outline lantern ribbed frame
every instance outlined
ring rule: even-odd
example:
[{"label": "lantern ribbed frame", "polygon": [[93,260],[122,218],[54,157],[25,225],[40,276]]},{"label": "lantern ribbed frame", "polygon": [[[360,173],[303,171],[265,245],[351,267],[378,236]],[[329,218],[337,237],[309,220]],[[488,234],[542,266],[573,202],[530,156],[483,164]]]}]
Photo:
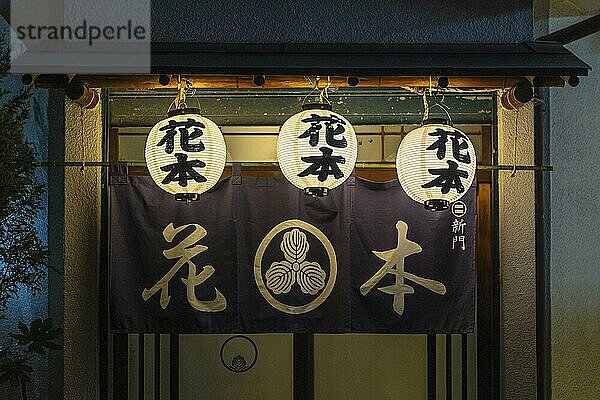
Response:
[{"label": "lantern ribbed frame", "polygon": [[[225,167],[226,157],[226,147],[224,138],[220,129],[213,121],[200,115],[194,110],[184,110],[171,111],[170,116],[158,122],[151,130],[146,140],[145,153],[145,160],[151,177],[160,188],[180,199],[196,199],[198,195],[207,191],[219,181]],[[194,140],[194,144],[201,140],[204,145],[204,150],[200,152],[191,152],[185,151],[181,148],[180,135],[179,131],[175,136],[174,151],[170,154],[165,151],[165,146],[156,146],[164,136],[164,132],[159,129],[166,125],[172,120],[179,122],[186,121],[189,117],[204,124],[203,135]],[[207,179],[200,183],[190,179],[186,187],[180,186],[178,182],[170,182],[166,184],[161,183],[168,173],[159,169],[163,166],[177,162],[175,153],[183,153],[187,155],[189,160],[201,160],[207,165],[202,168],[194,168]]]},{"label": "lantern ribbed frame", "polygon": [[[460,199],[472,185],[476,170],[476,154],[472,143],[464,133],[456,128],[442,123],[433,123],[423,125],[409,132],[401,142],[397,152],[396,163],[397,173],[400,184],[408,196],[414,200],[432,209],[441,209],[446,208],[442,204],[447,205]],[[450,138],[446,145],[446,157],[440,161],[437,157],[437,152],[433,150],[425,150],[438,139],[434,136],[428,136],[438,128],[453,131],[459,131],[467,138],[468,148],[463,150],[462,153],[468,152],[471,160],[470,164],[462,163],[452,158],[452,146]],[[458,163],[458,169],[467,171],[469,177],[461,179],[465,191],[460,193],[455,189],[451,189],[448,194],[443,194],[440,187],[422,188],[422,185],[432,181],[435,177],[428,172],[429,169],[448,169],[447,159]]]},{"label": "lantern ribbed frame", "polygon": [[[329,190],[341,185],[352,173],[357,159],[357,140],[355,131],[350,122],[343,116],[327,109],[324,105],[305,105],[302,111],[289,118],[280,128],[277,143],[277,156],[280,168],[283,174],[290,183],[309,194],[318,195],[327,194]],[[308,138],[297,138],[311,125],[301,122],[312,114],[326,116],[333,115],[345,122],[343,136],[346,140],[348,146],[344,148],[332,147],[326,144],[325,126],[321,129],[318,144],[314,147],[310,145]],[[343,178],[337,179],[329,175],[324,182],[319,181],[317,176],[311,175],[299,178],[298,174],[305,170],[310,164],[302,161],[301,157],[323,155],[319,149],[324,146],[333,149],[333,155],[343,156],[346,163],[338,165],[343,174]]]}]

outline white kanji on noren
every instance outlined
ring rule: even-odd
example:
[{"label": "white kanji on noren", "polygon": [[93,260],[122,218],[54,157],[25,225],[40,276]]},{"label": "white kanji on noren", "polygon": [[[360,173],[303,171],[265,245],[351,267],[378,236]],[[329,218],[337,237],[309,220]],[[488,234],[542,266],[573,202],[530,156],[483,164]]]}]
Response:
[{"label": "white kanji on noren", "polygon": [[190,305],[198,311],[207,312],[214,312],[223,311],[227,306],[227,301],[221,292],[215,287],[215,298],[212,300],[202,300],[198,299],[195,293],[195,288],[211,277],[215,271],[214,267],[210,265],[205,265],[199,274],[196,274],[196,265],[191,259],[208,249],[208,247],[197,243],[206,236],[207,232],[201,225],[195,224],[188,224],[175,228],[172,222],[163,231],[163,235],[167,242],[172,243],[175,237],[181,232],[189,227],[193,227],[193,232],[183,239],[176,245],[172,248],[163,251],[163,255],[168,259],[177,259],[176,263],[152,288],[143,290],[142,297],[145,302],[155,294],[160,291],[160,302],[161,308],[166,309],[170,301],[169,288],[169,282],[180,269],[187,264],[188,268],[188,277],[181,279],[184,284],[187,288],[187,299]]},{"label": "white kanji on noren", "polygon": [[446,293],[446,288],[441,282],[417,276],[405,271],[405,258],[421,252],[422,250],[421,246],[417,243],[407,239],[408,225],[403,221],[397,221],[396,228],[398,233],[397,238],[397,244],[396,248],[385,251],[372,251],[375,255],[385,262],[383,266],[366,282],[360,288],[362,295],[366,296],[370,291],[385,275],[390,274],[395,275],[396,279],[393,285],[377,288],[384,293],[394,295],[393,306],[394,310],[400,315],[404,313],[405,302],[404,296],[408,294],[414,294],[414,288],[405,283],[405,279],[412,281],[438,294],[443,295]]}]

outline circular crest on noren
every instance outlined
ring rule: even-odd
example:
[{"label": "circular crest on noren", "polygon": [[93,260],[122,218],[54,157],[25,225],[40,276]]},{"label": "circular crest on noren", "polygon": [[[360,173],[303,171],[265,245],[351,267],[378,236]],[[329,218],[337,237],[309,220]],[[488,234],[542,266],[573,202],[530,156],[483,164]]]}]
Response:
[{"label": "circular crest on noren", "polygon": [[458,129],[446,124],[442,121],[428,120],[421,126],[408,133],[399,146],[396,161],[397,173],[400,184],[408,196],[420,203],[427,209],[433,211],[439,211],[447,209],[450,204],[460,199],[470,187],[474,179],[476,170],[476,155],[474,147],[467,135]]},{"label": "circular crest on noren", "polygon": [[220,129],[213,121],[200,115],[198,109],[173,109],[164,120],[160,120],[151,130],[146,141],[145,152],[145,159],[151,177],[160,188],[175,196],[176,200],[189,202],[198,199],[199,195],[207,191],[217,183],[223,172],[225,166],[226,154],[225,142]]},{"label": "circular crest on noren", "polygon": [[316,197],[327,195],[330,190],[342,184],[352,173],[357,157],[357,139],[354,129],[349,121],[341,115],[333,112],[330,104],[311,103],[302,106],[302,111],[292,116],[281,126],[277,142],[277,154],[279,165],[283,174],[290,183],[302,190],[308,195]]},{"label": "circular crest on noren", "polygon": [[220,352],[220,358],[223,365],[230,371],[236,373],[242,373],[248,371],[256,364],[258,357],[258,349],[254,341],[248,337],[243,335],[234,335],[226,340],[221,347]]}]

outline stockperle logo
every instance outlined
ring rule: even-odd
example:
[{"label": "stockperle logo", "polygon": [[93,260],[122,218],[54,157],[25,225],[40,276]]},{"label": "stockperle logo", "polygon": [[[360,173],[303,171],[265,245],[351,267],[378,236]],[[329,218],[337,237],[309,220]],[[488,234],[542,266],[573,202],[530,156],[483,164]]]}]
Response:
[{"label": "stockperle logo", "polygon": [[10,34],[11,56],[11,73],[54,74],[84,73],[89,74],[105,74],[150,73],[151,55],[150,0],[107,0],[100,2],[92,0],[82,0],[75,2],[64,0],[11,0]]}]

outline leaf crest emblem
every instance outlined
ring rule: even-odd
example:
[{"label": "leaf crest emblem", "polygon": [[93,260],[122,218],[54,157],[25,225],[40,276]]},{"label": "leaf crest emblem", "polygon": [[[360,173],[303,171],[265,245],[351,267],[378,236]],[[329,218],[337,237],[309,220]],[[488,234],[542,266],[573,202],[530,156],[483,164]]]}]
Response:
[{"label": "leaf crest emblem", "polygon": [[310,248],[306,235],[298,229],[294,229],[285,233],[281,242],[280,247],[285,259],[280,261],[273,262],[270,267],[266,272],[266,286],[275,294],[289,293],[295,283],[297,283],[303,293],[314,295],[318,293],[325,285],[326,273],[317,262],[306,261],[306,257]]}]

